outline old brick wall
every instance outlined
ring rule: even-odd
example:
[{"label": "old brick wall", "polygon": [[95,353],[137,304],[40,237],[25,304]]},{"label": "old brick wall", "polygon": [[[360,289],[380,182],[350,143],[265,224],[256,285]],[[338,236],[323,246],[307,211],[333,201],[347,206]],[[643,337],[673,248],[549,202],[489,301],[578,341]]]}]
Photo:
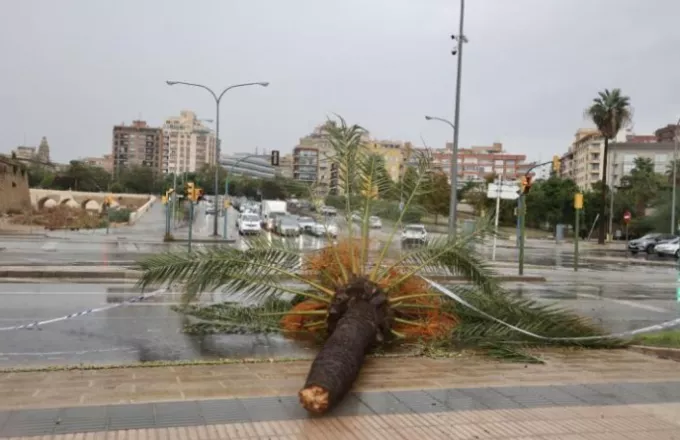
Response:
[{"label": "old brick wall", "polygon": [[0,214],[5,214],[9,211],[21,211],[30,208],[30,195],[27,172],[21,164],[4,157],[0,157]]}]

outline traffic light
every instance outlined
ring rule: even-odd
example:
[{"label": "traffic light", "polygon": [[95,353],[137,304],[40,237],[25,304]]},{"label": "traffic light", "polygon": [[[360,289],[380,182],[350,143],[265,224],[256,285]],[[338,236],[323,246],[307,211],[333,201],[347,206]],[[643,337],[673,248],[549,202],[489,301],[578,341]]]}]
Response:
[{"label": "traffic light", "polygon": [[557,173],[560,171],[561,164],[560,163],[560,157],[556,155],[554,157],[553,155],[552,164],[553,170],[556,174]]},{"label": "traffic light", "polygon": [[184,194],[186,198],[193,201],[195,200],[194,195],[195,197],[195,186],[193,182],[187,182],[185,186],[185,194]]},{"label": "traffic light", "polygon": [[526,195],[527,194],[528,194],[531,188],[532,182],[532,176],[528,175],[524,176],[522,176],[520,183],[521,193]]},{"label": "traffic light", "polygon": [[274,166],[279,166],[279,151],[277,150],[273,150],[271,153],[271,165]]}]

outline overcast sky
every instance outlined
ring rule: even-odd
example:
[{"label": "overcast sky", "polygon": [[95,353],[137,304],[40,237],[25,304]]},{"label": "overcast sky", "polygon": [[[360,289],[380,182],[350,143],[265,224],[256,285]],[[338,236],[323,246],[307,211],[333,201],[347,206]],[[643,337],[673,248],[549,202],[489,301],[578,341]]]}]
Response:
[{"label": "overcast sky", "polygon": [[[376,137],[420,143],[421,135],[430,147],[441,148],[452,135],[445,125],[424,120],[425,113],[453,119],[456,61],[450,36],[458,27],[459,0],[93,0],[2,0],[0,19],[0,111],[1,151],[7,152],[21,144],[35,145],[46,135],[55,161],[109,153],[113,125],[141,118],[156,125],[183,109],[195,110],[201,118],[214,118],[214,103],[205,90],[166,86],[166,79],[199,82],[218,89],[239,82],[270,81],[270,88],[244,88],[229,92],[222,104],[221,131],[224,149],[229,153],[261,149],[291,151],[299,139],[334,112],[364,126]],[[508,151],[528,154],[530,159],[545,159],[565,151],[578,127],[587,125],[582,112],[599,89],[620,87],[631,98],[635,113],[635,133],[647,133],[680,117],[680,25],[680,2],[675,0],[468,0],[465,14],[467,43],[464,52],[460,141],[462,147],[502,141]]]}]

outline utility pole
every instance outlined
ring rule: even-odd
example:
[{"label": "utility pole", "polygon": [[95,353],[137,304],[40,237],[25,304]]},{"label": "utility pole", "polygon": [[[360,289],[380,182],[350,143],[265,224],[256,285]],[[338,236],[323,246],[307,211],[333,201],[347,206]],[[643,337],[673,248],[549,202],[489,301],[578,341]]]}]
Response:
[{"label": "utility pole", "polygon": [[674,137],[674,152],[673,156],[672,189],[672,200],[671,223],[671,227],[670,234],[677,234],[676,213],[676,204],[677,168],[677,158],[678,140],[680,125],[680,120],[679,118],[675,126]]},{"label": "utility pole", "polygon": [[458,56],[457,61],[456,91],[455,98],[455,109],[453,125],[453,130],[452,161],[451,170],[456,172],[451,175],[450,211],[449,216],[449,234],[455,239],[457,231],[457,191],[458,177],[457,166],[459,133],[460,109],[461,80],[462,74],[463,44],[468,41],[464,34],[464,20],[465,0],[460,0],[460,11],[458,35],[452,35],[451,38],[457,41],[457,48],[452,51],[452,55]]}]

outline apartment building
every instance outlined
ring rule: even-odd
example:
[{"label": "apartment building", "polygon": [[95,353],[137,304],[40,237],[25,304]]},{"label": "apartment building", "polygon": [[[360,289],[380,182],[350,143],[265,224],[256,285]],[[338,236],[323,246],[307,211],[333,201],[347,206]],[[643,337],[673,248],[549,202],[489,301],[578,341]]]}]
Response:
[{"label": "apartment building", "polygon": [[[526,155],[522,154],[509,153],[504,150],[502,143],[494,143],[490,146],[473,146],[469,148],[459,148],[458,153],[457,167],[458,185],[461,186],[470,181],[475,182],[483,182],[487,176],[492,175],[502,176],[506,179],[511,180],[517,179],[528,171],[533,163],[526,163]],[[451,180],[451,168],[452,144],[447,142],[446,149],[432,151],[433,166],[441,170]]]},{"label": "apartment building", "polygon": [[395,182],[399,180],[401,175],[406,158],[413,147],[410,142],[399,142],[384,140],[367,140],[366,145],[370,153],[378,155],[384,158],[386,170],[390,177]]},{"label": "apartment building", "polygon": [[313,132],[299,140],[299,144],[293,149],[292,162],[292,171],[293,179],[308,183],[312,183],[316,184],[320,193],[327,192],[331,189],[332,159],[334,154],[329,141],[325,132],[325,123],[316,127]]},{"label": "apartment building", "polygon": [[294,158],[293,154],[289,153],[280,157],[279,166],[275,171],[278,176],[289,179],[293,179],[293,170]]},{"label": "apartment building", "polygon": [[639,143],[633,142],[625,142],[623,143],[611,143],[608,147],[608,171],[607,183],[615,187],[620,186],[622,177],[630,174],[634,167],[636,158],[645,158],[651,160],[654,165],[654,172],[661,174],[665,174],[672,166],[675,145],[674,142],[656,142],[652,143],[648,142]]},{"label": "apartment building", "polygon": [[136,120],[130,125],[121,124],[113,127],[112,155],[113,161],[113,171],[114,175],[118,175],[122,169],[132,166],[142,166],[151,168],[155,170],[162,171],[164,144],[163,130],[160,128],[147,126],[146,121]]},{"label": "apartment building", "polygon": [[217,162],[216,141],[215,133],[200,120],[193,111],[183,110],[179,116],[168,118],[165,122],[163,129],[165,150],[163,154],[162,169],[165,174],[192,172],[198,171],[206,164],[213,165]]},{"label": "apartment building", "polygon": [[111,154],[107,154],[100,157],[86,157],[79,160],[83,163],[89,166],[98,167],[102,168],[110,173],[113,171],[113,157]]},{"label": "apartment building", "polygon": [[595,182],[602,180],[604,149],[604,139],[599,131],[595,128],[581,128],[575,133],[574,140],[567,153],[562,158],[560,174],[563,177],[572,179],[582,191],[589,190]]}]

